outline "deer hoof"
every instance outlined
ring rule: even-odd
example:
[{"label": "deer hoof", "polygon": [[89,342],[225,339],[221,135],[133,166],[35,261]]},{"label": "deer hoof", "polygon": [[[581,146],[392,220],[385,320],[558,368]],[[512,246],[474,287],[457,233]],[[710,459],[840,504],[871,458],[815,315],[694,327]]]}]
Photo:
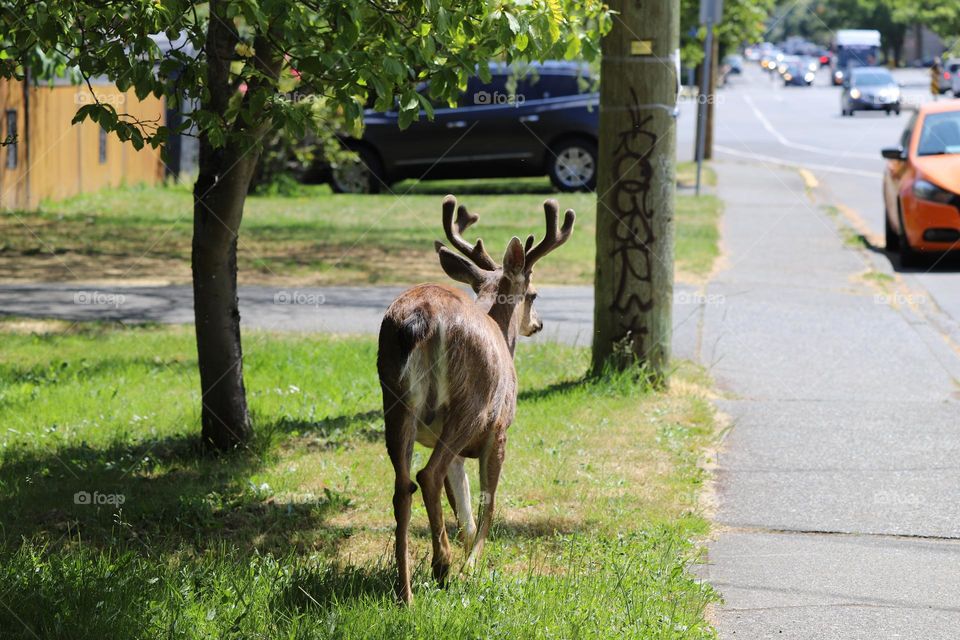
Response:
[{"label": "deer hoof", "polygon": [[398,585],[395,591],[395,596],[396,594],[398,604],[402,606],[409,606],[413,604],[413,596],[412,591],[409,585],[403,586]]},{"label": "deer hoof", "polygon": [[440,586],[444,586],[449,573],[450,565],[449,561],[437,561],[439,562],[434,562],[432,566],[434,578]]}]

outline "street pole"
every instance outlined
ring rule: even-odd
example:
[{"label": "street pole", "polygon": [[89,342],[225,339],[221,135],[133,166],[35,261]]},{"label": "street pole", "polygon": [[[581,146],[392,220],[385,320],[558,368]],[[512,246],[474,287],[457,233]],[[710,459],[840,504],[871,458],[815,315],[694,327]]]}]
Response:
[{"label": "street pole", "polygon": [[[720,21],[723,13],[723,0],[700,0],[700,23],[704,25],[706,30],[706,37],[700,82],[697,103],[697,128],[695,158],[697,164],[696,177],[696,195],[700,196],[701,186],[702,163],[705,157],[712,157],[712,130],[713,126],[712,117],[713,111],[711,103],[713,94],[715,90],[715,75],[716,57],[713,28],[716,23]],[[708,124],[708,105],[709,107],[709,130],[710,144],[707,148]],[[705,152],[709,149],[709,155]]]},{"label": "street pole", "polygon": [[706,112],[706,127],[704,139],[704,147],[703,160],[713,160],[713,143],[715,131],[714,122],[714,118],[717,101],[717,86],[719,79],[719,43],[717,37],[712,37],[711,61]]},{"label": "street pole", "polygon": [[679,89],[679,0],[644,2],[613,0],[609,4],[614,13],[613,27],[602,41],[597,207],[593,372],[600,375],[607,367],[621,369],[644,365],[652,378],[665,383],[669,364],[674,261],[675,127]]},{"label": "street pole", "polygon": [[698,125],[696,159],[697,165],[695,195],[700,196],[702,166],[704,158],[706,139],[707,102],[710,98],[710,88],[713,71],[712,59],[713,55],[713,24],[712,19],[708,17],[706,24],[705,56],[702,65],[701,82],[697,100]]}]

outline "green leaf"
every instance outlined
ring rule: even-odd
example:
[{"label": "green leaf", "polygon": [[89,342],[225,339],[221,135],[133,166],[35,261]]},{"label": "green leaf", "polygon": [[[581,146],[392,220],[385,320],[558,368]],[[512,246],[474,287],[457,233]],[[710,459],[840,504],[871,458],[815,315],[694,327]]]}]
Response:
[{"label": "green leaf", "polygon": [[525,51],[529,43],[529,36],[525,33],[519,33],[515,40],[515,45],[518,51],[522,52]]},{"label": "green leaf", "polygon": [[512,13],[508,12],[504,12],[504,16],[506,19],[509,30],[514,34],[520,33],[521,27],[520,23],[517,19]]}]

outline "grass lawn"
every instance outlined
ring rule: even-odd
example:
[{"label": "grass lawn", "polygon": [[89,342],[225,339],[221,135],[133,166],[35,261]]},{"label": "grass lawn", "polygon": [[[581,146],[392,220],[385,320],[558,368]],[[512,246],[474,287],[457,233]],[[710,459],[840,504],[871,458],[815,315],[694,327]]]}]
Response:
[{"label": "grass lawn", "polygon": [[[357,196],[331,194],[327,187],[306,187],[296,196],[255,196],[248,199],[239,244],[240,282],[307,285],[416,283],[443,277],[433,253],[433,240],[441,239],[440,202],[444,193],[455,193],[470,210],[482,214],[475,233],[483,237],[491,252],[503,250],[511,236],[543,235],[542,200],[557,196],[562,208],[574,208],[578,215],[577,229],[561,255],[538,266],[537,282],[557,284],[591,284],[594,271],[596,199],[593,193],[553,194],[547,178],[504,181],[404,182],[395,186],[396,195]],[[193,200],[187,186],[148,188],[133,187],[109,190],[44,205],[39,212],[0,212],[0,280],[37,281],[144,281],[189,282]],[[695,280],[709,272],[717,253],[717,222],[722,204],[715,196],[696,197],[680,194],[677,199],[676,255],[678,279]],[[690,165],[683,165],[678,174],[681,185],[693,179]]]},{"label": "grass lawn", "polygon": [[[192,331],[182,327],[125,327],[91,324],[68,329],[64,324],[6,319],[0,322],[0,504],[0,636],[84,639],[163,638],[713,638],[703,612],[717,595],[688,571],[708,526],[695,497],[705,477],[697,462],[713,438],[714,420],[703,372],[682,364],[669,391],[654,391],[626,378],[584,381],[588,352],[558,345],[521,345],[517,358],[522,392],[498,495],[499,510],[481,569],[441,590],[429,581],[429,532],[419,492],[415,495],[412,528],[416,603],[409,611],[392,604],[392,471],[383,445],[374,339],[246,333],[247,387],[258,436],[248,451],[218,458],[204,457],[194,448],[199,430],[197,375]],[[417,448],[415,467],[423,465],[427,451]],[[77,504],[77,492],[88,492],[91,504]],[[156,198],[182,198],[159,190]]]}]

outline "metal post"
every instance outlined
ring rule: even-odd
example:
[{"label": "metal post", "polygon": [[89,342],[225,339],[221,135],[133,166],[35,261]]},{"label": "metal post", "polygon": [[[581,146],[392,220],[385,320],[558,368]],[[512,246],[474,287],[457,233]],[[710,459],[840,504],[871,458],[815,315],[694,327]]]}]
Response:
[{"label": "metal post", "polygon": [[701,83],[697,100],[698,106],[697,110],[698,116],[698,121],[696,159],[697,164],[696,179],[696,195],[700,196],[702,166],[705,149],[706,125],[706,110],[709,97],[710,78],[713,70],[712,60],[713,52],[713,20],[707,19],[706,27],[705,57],[703,63],[703,70],[701,74]]}]

